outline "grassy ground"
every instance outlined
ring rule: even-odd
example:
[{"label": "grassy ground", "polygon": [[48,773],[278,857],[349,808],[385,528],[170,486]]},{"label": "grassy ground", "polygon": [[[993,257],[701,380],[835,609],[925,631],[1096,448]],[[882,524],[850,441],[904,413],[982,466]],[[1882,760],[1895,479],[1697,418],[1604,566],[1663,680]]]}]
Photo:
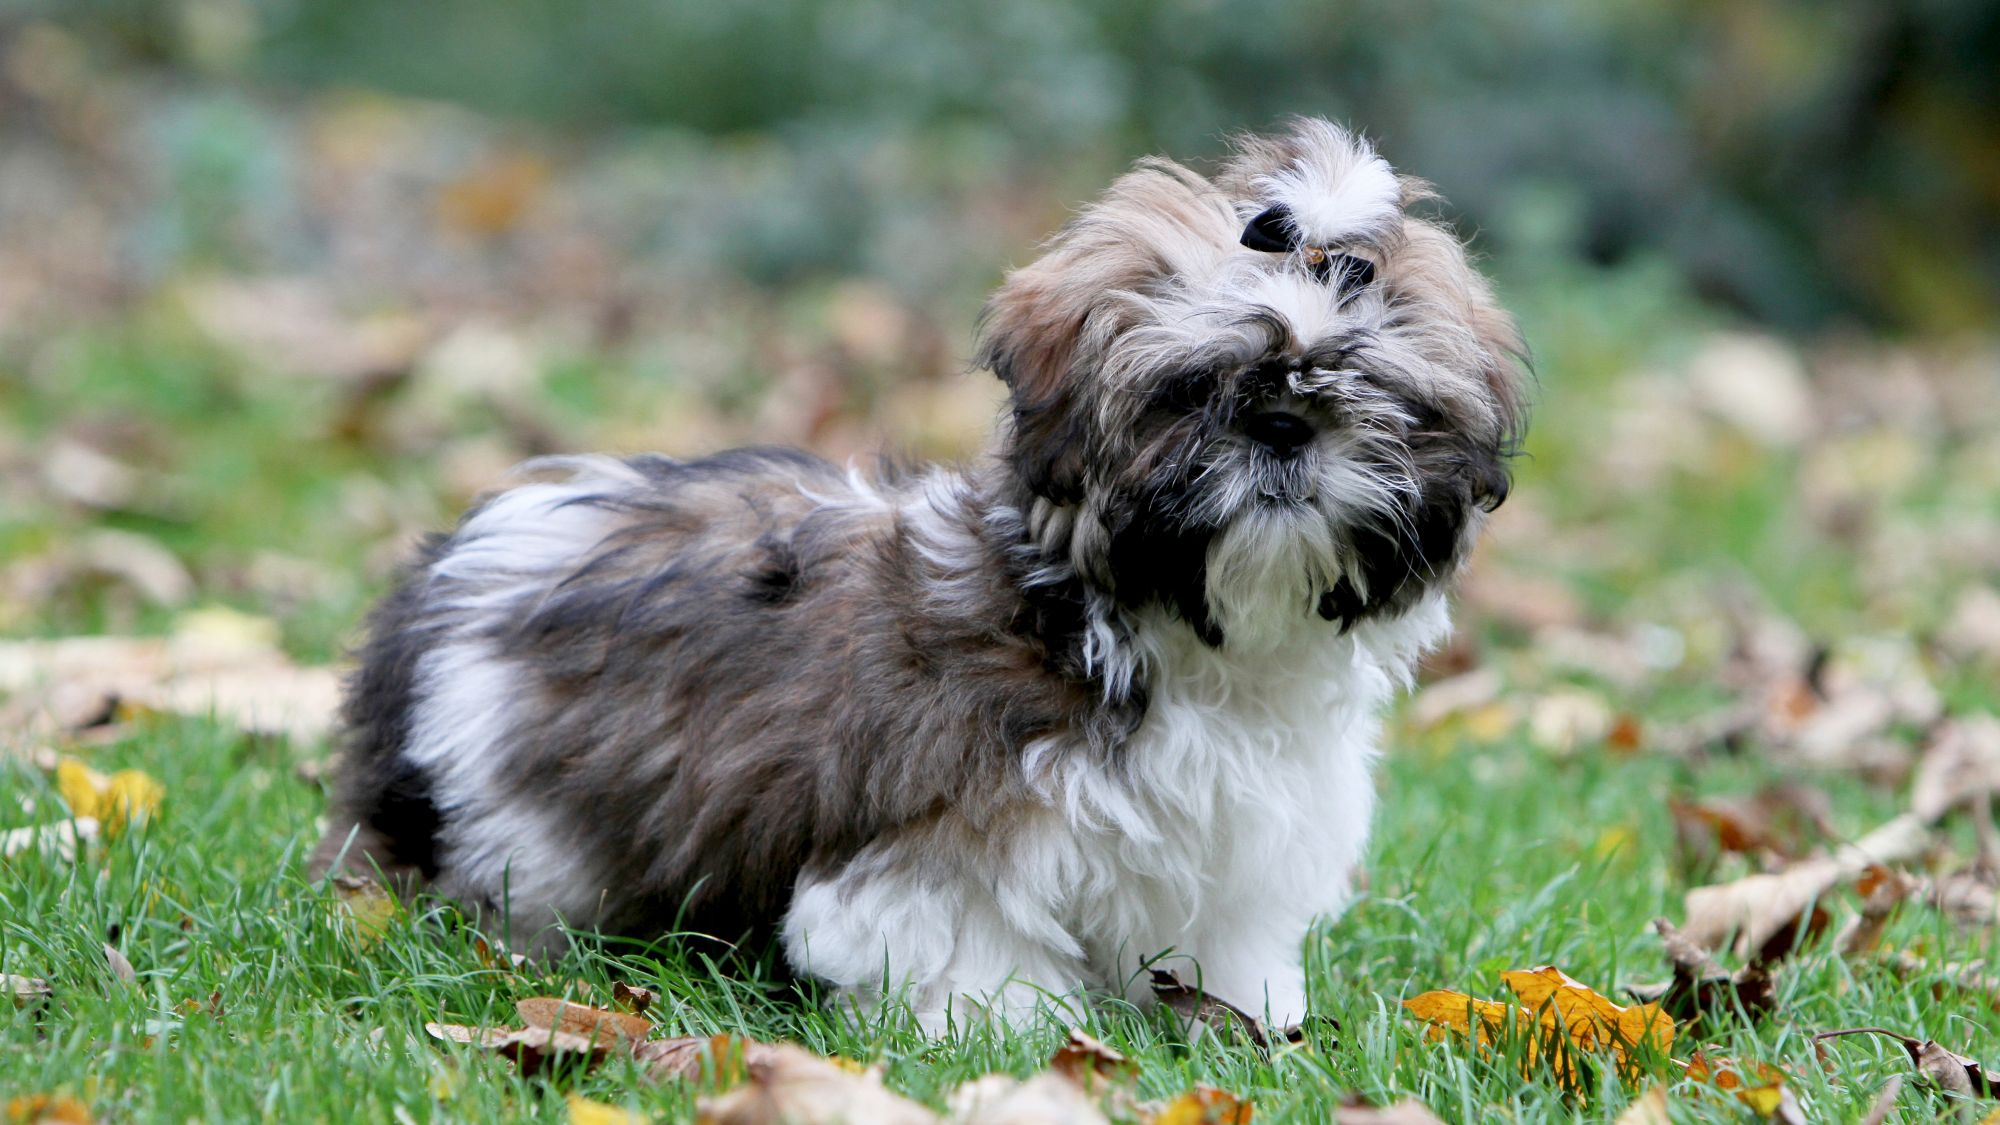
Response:
[{"label": "grassy ground", "polygon": [[[491,967],[448,905],[404,917],[365,949],[322,890],[300,880],[297,861],[321,798],[294,775],[289,754],[198,721],[167,721],[103,755],[107,765],[143,764],[169,787],[164,815],[82,863],[14,862],[0,884],[0,965],[49,979],[57,1001],[43,1014],[14,1013],[0,1032],[0,1090],[84,1092],[105,1120],[562,1120],[564,1089],[679,1121],[691,1112],[689,1091],[617,1066],[565,1080],[522,1080],[504,1063],[448,1049],[423,1038],[425,1020],[511,1023],[513,999],[554,992],[604,1004],[615,980],[659,988],[665,1030],[682,1035],[732,1031],[886,1064],[892,1086],[932,1101],[957,1082],[994,1069],[1035,1071],[1060,1039],[1060,1030],[930,1044],[904,1026],[856,1031],[678,960],[673,951],[588,946],[542,974],[514,979]],[[1492,995],[1501,969],[1552,962],[1601,987],[1665,976],[1648,919],[1677,909],[1671,828],[1658,810],[1658,793],[1688,780],[1668,762],[1581,755],[1560,759],[1508,741],[1391,757],[1370,894],[1310,943],[1314,1000],[1342,1021],[1338,1047],[1323,1041],[1264,1060],[1248,1047],[1188,1046],[1169,1022],[1123,1009],[1098,1013],[1093,1032],[1142,1061],[1142,1091],[1159,1097],[1205,1081],[1254,1099],[1259,1121],[1321,1121],[1344,1090],[1382,1099],[1413,1092],[1450,1120],[1568,1121],[1579,1108],[1552,1087],[1453,1045],[1429,1046],[1396,1001],[1434,986]],[[2000,1022],[1987,1002],[1911,986],[1883,971],[1809,951],[1784,978],[1779,1015],[1758,1027],[1717,1028],[1702,1038],[1727,1053],[1794,1066],[1793,1087],[1816,1120],[1854,1120],[1886,1078],[1908,1067],[1894,1046],[1855,1040],[1841,1046],[1838,1082],[1813,1065],[1808,1035],[1829,1027],[1876,1023],[1960,1045],[2000,1042]],[[1913,910],[1896,922],[1890,942],[1970,958],[1993,950]],[[1842,822],[1861,824],[1886,811],[1881,794],[1840,788]],[[56,795],[26,767],[7,766],[6,787],[48,803]],[[99,945],[110,934],[138,972],[128,987],[111,977]],[[1690,1119],[1750,1118],[1747,1109],[1689,1094]],[[1731,790],[1764,772],[1751,765],[1706,776],[1704,787]],[[1935,1095],[1906,1093],[1907,1120],[1925,1120],[1944,1107]],[[1589,1113],[1608,1118],[1627,1095],[1613,1084],[1593,1094]],[[3,827],[29,819],[9,809]]]},{"label": "grassy ground", "polygon": [[[1424,717],[1421,698],[1394,726],[1366,894],[1310,941],[1313,1000],[1342,1023],[1339,1037],[1263,1057],[1249,1047],[1187,1041],[1164,1017],[1114,1008],[1094,1015],[1092,1032],[1138,1058],[1148,1097],[1207,1081],[1252,1099],[1259,1122],[1322,1121],[1342,1094],[1420,1097],[1448,1121],[1612,1119],[1634,1091],[1610,1078],[1581,1099],[1459,1044],[1431,1045],[1398,1001],[1431,988],[1499,996],[1501,970],[1553,963],[1606,993],[1668,975],[1651,919],[1679,918],[1686,889],[1759,869],[1763,856],[1698,857],[1683,846],[1667,798],[1743,795],[1786,781],[1825,791],[1831,829],[1793,842],[1820,850],[1857,837],[1901,810],[1923,723],[1901,720],[1867,732],[1903,770],[1807,761],[1757,732],[1726,754],[1672,751],[1680,725],[1739,699],[1745,638],[1767,627],[1827,648],[1830,665],[1867,683],[1921,681],[1953,716],[2000,707],[2000,640],[1962,628],[1967,598],[2000,582],[2000,414],[1990,349],[1726,340],[1671,275],[1640,261],[1612,273],[1568,269],[1525,242],[1508,248],[1502,282],[1538,351],[1542,409],[1517,485],[1468,581],[1461,639],[1428,678],[1491,668],[1502,690],[1453,717]],[[551,448],[697,450],[747,439],[803,442],[838,455],[881,441],[939,454],[977,447],[991,413],[985,377],[953,378],[982,280],[920,299],[855,284],[731,290],[709,302],[653,307],[636,340],[608,344],[563,322],[445,312],[397,366],[360,375],[275,368],[210,287],[166,284],[112,314],[0,339],[0,630],[19,635],[170,632],[192,607],[220,604],[268,620],[297,660],[333,659],[413,534],[439,525],[514,458]],[[326,748],[249,736],[206,720],[151,715],[85,756],[97,768],[141,767],[167,787],[161,814],[69,864],[31,855],[0,862],[0,971],[49,980],[56,998],[44,1011],[0,1009],[0,1096],[69,1090],[109,1121],[564,1119],[566,1091],[681,1121],[695,1094],[622,1065],[544,1080],[423,1037],[425,1021],[511,1022],[514,999],[549,992],[605,1004],[614,980],[658,988],[663,1033],[737,1032],[885,1065],[890,1085],[930,1103],[978,1073],[1039,1069],[1063,1030],[929,1043],[901,1024],[858,1030],[658,949],[586,944],[547,970],[516,978],[490,965],[449,905],[429,903],[366,944],[298,870],[323,798],[296,770]],[[1853,1120],[1907,1062],[1893,1043],[1844,1039],[1817,1065],[1812,1033],[1876,1023],[2000,1061],[1995,998],[1838,955],[1821,939],[1787,963],[1776,1013],[1754,1023],[1711,1020],[1679,1043],[1781,1066],[1812,1120]],[[1994,933],[1913,904],[1895,916],[1884,944],[1935,965],[1994,957]],[[48,821],[60,800],[17,732],[0,731],[0,831]],[[186,580],[164,595],[87,547],[109,530],[159,547]],[[1677,1119],[1750,1119],[1750,1109],[1698,1089],[1663,1062],[1646,1077],[1671,1087]],[[1974,838],[1958,821],[1928,866],[1946,872],[1969,862]],[[1901,1094],[1900,1120],[1929,1121],[1950,1106],[1914,1083]],[[116,462],[108,482],[65,478],[79,446]],[[303,340],[382,327],[358,315],[309,326]],[[298,320],[284,304],[249,317],[257,331]],[[1013,211],[1010,239],[1045,229],[1047,216]],[[108,939],[137,971],[121,985],[105,964]],[[937,255],[993,265],[994,253],[947,244]],[[222,297],[275,301],[253,286]]]}]

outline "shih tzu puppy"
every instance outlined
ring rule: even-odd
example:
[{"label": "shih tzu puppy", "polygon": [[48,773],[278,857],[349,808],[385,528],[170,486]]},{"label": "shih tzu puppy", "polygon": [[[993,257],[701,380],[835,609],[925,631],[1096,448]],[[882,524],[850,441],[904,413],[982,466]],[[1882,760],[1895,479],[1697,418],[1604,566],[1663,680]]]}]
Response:
[{"label": "shih tzu puppy", "polygon": [[991,454],[971,468],[846,471],[794,449],[747,448],[700,459],[575,457],[541,463],[543,479],[496,493],[426,548],[400,588],[376,610],[345,709],[345,758],[318,867],[378,870],[491,913],[523,944],[567,925],[636,934],[774,935],[789,967],[864,1005],[899,996],[933,1029],[973,1010],[1017,1019],[1048,998],[1146,989],[1143,965],[1170,953],[1207,992],[1284,1025],[1306,1014],[1301,945],[1313,920],[1342,910],[1369,831],[1379,710],[1448,628],[1446,590],[1488,512],[1504,498],[1524,397],[1516,331],[1452,232],[1409,211],[1433,196],[1347,131],[1310,119],[1275,137],[1245,138],[1213,179],[1164,160],[1143,161],[1008,277],[985,311],[978,357],[1010,388],[1011,409]]}]

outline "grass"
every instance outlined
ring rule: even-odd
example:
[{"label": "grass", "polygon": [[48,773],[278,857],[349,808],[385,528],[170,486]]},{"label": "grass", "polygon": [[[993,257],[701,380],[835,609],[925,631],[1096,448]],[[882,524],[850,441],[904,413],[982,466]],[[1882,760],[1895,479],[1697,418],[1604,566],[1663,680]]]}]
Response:
[{"label": "grass", "polygon": [[[426,1039],[425,1021],[512,1023],[515,999],[551,993],[604,1004],[615,980],[657,988],[663,1034],[738,1033],[884,1065],[890,1086],[935,1105],[960,1081],[994,1070],[1034,1072],[1063,1037],[1059,1026],[933,1043],[899,1019],[858,1028],[660,947],[582,941],[557,964],[513,977],[482,959],[476,936],[448,903],[424,903],[363,944],[322,888],[299,875],[324,798],[295,771],[325,748],[250,737],[208,721],[155,716],[89,758],[97,768],[142,767],[167,785],[161,815],[69,864],[28,856],[0,863],[0,971],[49,980],[56,996],[46,1011],[0,1011],[0,1096],[65,1090],[86,1098],[104,1121],[564,1120],[569,1091],[670,1121],[690,1118],[695,1093],[616,1062],[595,1072],[524,1080],[504,1063]],[[1678,916],[1686,888],[1750,870],[1742,860],[1691,870],[1677,848],[1667,794],[1744,794],[1770,782],[1804,780],[1827,790],[1839,838],[1854,839],[1900,809],[1902,794],[1842,773],[1803,773],[1757,748],[1696,764],[1648,745],[1622,751],[1591,737],[1564,751],[1515,727],[1501,735],[1461,722],[1421,731],[1399,722],[1382,769],[1383,806],[1362,897],[1308,942],[1312,999],[1341,1022],[1340,1036],[1269,1056],[1209,1037],[1190,1043],[1167,1017],[1113,1006],[1092,1014],[1090,1031],[1139,1060],[1141,1094],[1161,1098],[1206,1081],[1254,1100],[1258,1122],[1321,1122],[1348,1091],[1382,1102],[1411,1094],[1452,1122],[1611,1120],[1634,1091],[1607,1075],[1581,1098],[1457,1043],[1430,1044],[1398,1002],[1429,988],[1501,996],[1500,971],[1552,963],[1606,993],[1668,975],[1650,919]],[[263,371],[197,337],[164,298],[120,324],[90,326],[26,359],[1,357],[0,442],[32,451],[66,435],[117,448],[142,476],[129,503],[93,511],[43,496],[36,481],[0,480],[0,561],[30,558],[100,526],[151,536],[188,565],[202,600],[274,618],[292,655],[316,661],[336,653],[406,537],[444,522],[469,494],[451,466],[492,445],[512,457],[539,441],[577,448],[631,448],[768,436],[731,384],[600,355],[559,356],[532,406],[541,432],[518,434],[519,404],[426,401],[415,387],[357,400],[351,388]],[[1885,426],[1926,460],[1898,491],[1867,498],[1887,536],[1855,542],[1807,517],[1803,454],[1754,447],[1716,427],[1705,450],[1638,487],[1607,470],[1604,432],[1641,366],[1675,361],[1708,322],[1670,284],[1641,273],[1516,280],[1512,289],[1540,353],[1543,409],[1504,521],[1532,513],[1493,555],[1507,569],[1560,583],[1602,632],[1668,626],[1689,643],[1684,667],[1633,683],[1552,662],[1531,630],[1496,618],[1468,625],[1476,661],[1503,670],[1513,699],[1581,689],[1654,731],[1725,700],[1714,628],[1719,589],[1746,586],[1817,639],[1928,637],[1961,587],[1993,577],[1940,545],[2000,522],[2000,490],[1976,487],[1998,418],[1955,419],[1955,437]],[[1721,1019],[1678,1044],[1781,1065],[1812,1120],[1854,1120],[1907,1061],[1894,1043],[1840,1040],[1818,1066],[1810,1035],[1837,1027],[1880,1024],[2000,1061],[2000,1020],[1992,1000],[1840,957],[1820,942],[1787,964],[1777,1012],[1755,1024]],[[171,630],[176,609],[137,602],[114,584],[66,584],[39,601],[11,604],[0,582],[0,628],[23,634]],[[1894,919],[1886,943],[1938,963],[1994,957],[1996,941],[1913,906]],[[0,752],[0,797],[0,831],[47,820],[59,800],[42,772]],[[1955,713],[2000,706],[1991,666],[1926,653],[1924,666]],[[1751,1111],[1658,1065],[1646,1077],[1671,1087],[1677,1120],[1751,1120]],[[825,355],[827,330],[810,294],[781,319],[790,355]],[[1950,1108],[1942,1095],[1914,1084],[1901,1095],[1902,1120],[1929,1120]],[[115,980],[100,948],[110,940],[138,971],[130,986]],[[298,579],[260,579],[272,554]],[[1953,854],[1970,854],[1970,832],[1959,826]]]},{"label": "grass", "polygon": [[[298,874],[322,797],[294,774],[295,751],[194,720],[162,720],[99,755],[106,766],[138,765],[157,773],[170,793],[161,815],[77,863],[18,858],[0,874],[0,967],[49,980],[57,999],[44,1013],[13,1012],[0,1031],[0,1090],[81,1092],[106,1120],[562,1120],[569,1091],[674,1121],[691,1115],[691,1092],[617,1063],[592,1074],[523,1080],[506,1064],[427,1040],[424,1021],[511,1023],[515,998],[556,993],[603,1004],[616,980],[657,988],[664,998],[654,1014],[671,1034],[741,1033],[886,1065],[891,1086],[934,1104],[957,1082],[993,1070],[1032,1073],[1060,1041],[1059,1027],[930,1043],[898,1020],[862,1030],[679,958],[675,950],[584,942],[547,970],[513,978],[492,966],[451,906],[435,902],[401,916],[379,940],[364,944],[326,893]],[[1414,748],[1388,759],[1370,890],[1343,919],[1316,932],[1308,947],[1314,1002],[1341,1021],[1339,1040],[1263,1056],[1207,1037],[1190,1046],[1167,1019],[1115,1006],[1094,1014],[1092,1032],[1140,1060],[1142,1093],[1162,1097],[1203,1081],[1254,1099],[1259,1122],[1322,1121],[1346,1090],[1381,1100],[1414,1093],[1450,1120],[1566,1121],[1581,1108],[1546,1081],[1525,1081],[1506,1061],[1427,1042],[1397,1001],[1433,987],[1496,995],[1500,970],[1552,962],[1601,989],[1665,977],[1649,918],[1676,914],[1682,881],[1659,793],[1682,784],[1732,792],[1767,775],[1749,761],[1685,778],[1673,761],[1592,750],[1560,757],[1507,741]],[[1962,1047],[2000,1041],[2000,1016],[1973,997],[1932,992],[1814,947],[1784,975],[1778,1015],[1759,1025],[1709,1029],[1700,1039],[1714,1050],[1792,1067],[1791,1085],[1816,1120],[1854,1119],[1904,1059],[1894,1044],[1851,1039],[1836,1046],[1837,1078],[1814,1065],[1809,1035],[1833,1027],[1878,1023]],[[1954,960],[1992,955],[1980,942],[1914,909],[1896,921],[1889,942]],[[1893,803],[1881,793],[1852,784],[1835,788],[1842,828],[1865,829]],[[58,799],[40,773],[12,763],[0,779],[45,808]],[[1700,1119],[1750,1119],[1747,1109],[1690,1093],[1683,1103]],[[99,947],[110,936],[138,971],[129,987],[111,976]],[[1608,1118],[1629,1094],[1612,1079],[1589,1095],[1588,1113]],[[1914,1121],[1946,1108],[1937,1095],[1911,1090],[1903,1103]],[[8,807],[0,828],[35,819]]]}]

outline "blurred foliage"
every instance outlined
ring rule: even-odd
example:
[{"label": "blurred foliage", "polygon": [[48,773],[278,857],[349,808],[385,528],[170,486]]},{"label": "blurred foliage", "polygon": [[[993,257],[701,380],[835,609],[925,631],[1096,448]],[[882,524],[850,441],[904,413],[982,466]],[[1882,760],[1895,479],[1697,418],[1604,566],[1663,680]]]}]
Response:
[{"label": "blurred foliage", "polygon": [[1552,248],[1601,264],[1662,254],[1710,301],[1789,330],[1843,321],[1920,330],[1985,328],[2000,305],[2000,6],[1986,0],[1531,0],[1364,0],[1332,6],[1304,0],[1037,0],[1000,4],[952,0],[742,0],[721,4],[523,0],[29,0],[12,19],[38,12],[76,31],[112,65],[137,62],[206,75],[313,88],[371,88],[451,101],[589,132],[653,129],[772,143],[795,154],[787,194],[762,213],[798,268],[854,269],[875,220],[855,198],[880,147],[912,144],[977,168],[1025,160],[1083,164],[1070,190],[1087,193],[1099,170],[1144,150],[1213,153],[1222,133],[1302,112],[1351,120],[1379,138],[1394,162],[1434,178],[1475,226],[1494,230],[1533,224]]}]

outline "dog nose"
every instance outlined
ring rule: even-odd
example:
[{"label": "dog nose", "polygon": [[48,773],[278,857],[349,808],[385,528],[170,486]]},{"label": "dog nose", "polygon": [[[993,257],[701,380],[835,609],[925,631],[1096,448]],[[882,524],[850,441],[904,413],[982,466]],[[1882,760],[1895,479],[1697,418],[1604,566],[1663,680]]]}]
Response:
[{"label": "dog nose", "polygon": [[1244,431],[1249,438],[1265,446],[1280,457],[1292,457],[1315,436],[1314,427],[1305,419],[1295,414],[1282,411],[1268,411],[1250,415],[1244,422]]}]

